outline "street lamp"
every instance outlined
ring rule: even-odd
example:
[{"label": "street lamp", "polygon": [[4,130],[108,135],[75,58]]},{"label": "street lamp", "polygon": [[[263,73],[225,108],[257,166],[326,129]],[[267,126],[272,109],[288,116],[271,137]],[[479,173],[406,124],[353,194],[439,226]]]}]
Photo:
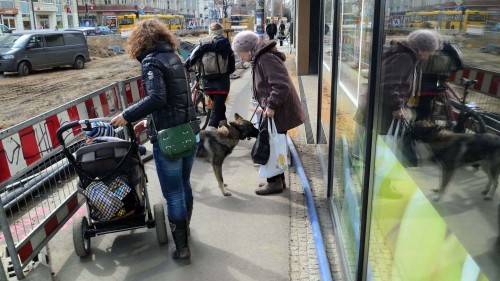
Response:
[{"label": "street lamp", "polygon": [[31,0],[31,6],[33,21],[33,25],[32,30],[37,29],[36,26],[37,26],[36,24],[36,20],[34,6],[34,0]]}]

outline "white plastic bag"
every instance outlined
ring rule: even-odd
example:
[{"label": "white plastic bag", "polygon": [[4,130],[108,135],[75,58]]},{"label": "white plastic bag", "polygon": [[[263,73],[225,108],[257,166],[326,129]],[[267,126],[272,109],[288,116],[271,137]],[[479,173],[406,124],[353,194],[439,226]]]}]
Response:
[{"label": "white plastic bag", "polygon": [[389,148],[395,153],[397,152],[399,143],[401,138],[402,132],[402,130],[404,134],[404,125],[401,124],[403,120],[399,119],[395,119],[393,118],[392,120],[386,136],[386,143]]},{"label": "white plastic bag", "polygon": [[416,166],[418,163],[417,155],[416,154],[414,141],[411,138],[410,130],[410,126],[405,119],[393,119],[387,134],[384,138],[384,140],[389,148],[400,162],[402,164],[407,167],[412,166]]},{"label": "white plastic bag", "polygon": [[270,178],[284,172],[288,164],[287,162],[288,148],[287,143],[286,134],[278,134],[275,125],[273,118],[269,118],[267,122],[268,122],[268,126],[270,143],[270,156],[268,161],[265,165],[261,165],[259,171],[259,177],[264,178]]}]

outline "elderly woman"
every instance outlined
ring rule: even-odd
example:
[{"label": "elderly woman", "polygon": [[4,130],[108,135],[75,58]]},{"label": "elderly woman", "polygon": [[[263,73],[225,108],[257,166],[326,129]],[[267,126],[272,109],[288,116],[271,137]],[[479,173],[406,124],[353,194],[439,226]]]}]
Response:
[{"label": "elderly woman", "polygon": [[[414,117],[409,112],[408,107],[414,107],[418,106],[420,88],[422,77],[422,62],[430,57],[436,50],[440,49],[440,41],[438,35],[434,32],[430,30],[416,30],[409,34],[408,38],[401,42],[391,42],[391,46],[383,53],[381,73],[383,74],[381,82],[382,92],[382,111],[380,129],[381,134],[390,134],[394,132],[388,132],[393,120],[404,119],[411,119]],[[400,160],[406,166],[416,166],[418,163],[416,154],[413,148],[412,140],[408,137],[404,137],[401,143],[402,155]]]},{"label": "elderly woman", "polygon": [[[298,95],[294,87],[284,63],[286,58],[285,54],[277,50],[276,45],[276,41],[260,42],[258,35],[250,31],[242,31],[235,36],[232,43],[232,49],[240,56],[243,61],[252,61],[253,75],[252,80],[253,84],[254,96],[263,110],[263,116],[266,118],[273,118],[277,129],[278,133],[285,134],[291,129],[303,124],[305,119]],[[259,189],[255,190],[257,195],[264,195],[276,193],[281,193],[285,185],[285,178],[283,173],[267,179],[267,183],[259,185]]]},{"label": "elderly woman", "polygon": [[381,74],[382,72],[383,109],[384,115],[382,119],[381,132],[385,134],[388,130],[392,119],[399,119],[407,117],[404,109],[408,106],[415,106],[416,104],[421,82],[421,62],[426,59],[437,50],[440,48],[440,41],[438,36],[435,32],[428,30],[416,30],[409,34],[408,38],[401,42],[392,42],[388,50],[383,53]]},{"label": "elderly woman", "polygon": [[183,124],[186,120],[190,120],[196,135],[200,131],[196,121],[196,115],[190,98],[184,68],[179,56],[175,53],[176,47],[176,39],[161,23],[155,20],[145,20],[138,23],[128,39],[128,51],[131,57],[138,60],[141,64],[142,81],[146,94],[143,99],[112,119],[111,124],[121,126],[141,119],[148,116],[148,120],[139,122],[134,128],[136,132],[144,131],[148,127],[150,138],[153,145],[153,154],[163,195],[167,202],[167,214],[175,246],[172,254],[172,258],[189,264],[191,253],[188,244],[189,224],[193,207],[193,198],[190,180],[190,175],[196,153],[196,149],[188,156],[179,159],[171,160],[164,157],[161,152],[157,139],[157,131]]}]

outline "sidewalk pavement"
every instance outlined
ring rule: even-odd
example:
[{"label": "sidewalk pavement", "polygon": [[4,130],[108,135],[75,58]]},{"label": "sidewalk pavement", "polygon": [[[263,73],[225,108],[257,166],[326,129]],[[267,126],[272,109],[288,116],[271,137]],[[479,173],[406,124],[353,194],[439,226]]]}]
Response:
[{"label": "sidewalk pavement", "polygon": [[[232,197],[224,197],[219,189],[210,164],[196,160],[192,172],[192,183],[195,201],[191,226],[190,246],[192,253],[191,265],[178,265],[170,256],[170,249],[174,246],[170,231],[168,245],[160,246],[157,242],[155,229],[142,229],[103,235],[91,239],[91,256],[80,259],[74,252],[71,226],[72,218],[47,246],[48,264],[40,263],[27,275],[26,280],[88,281],[93,280],[152,280],[260,280],[320,280],[313,235],[311,231],[302,184],[295,167],[290,166],[287,179],[287,189],[281,194],[266,196],[256,196],[254,190],[262,179],[257,177],[258,169],[251,161],[250,152],[254,140],[240,142],[231,155],[226,158],[223,167],[223,175]],[[304,125],[290,133],[294,142],[313,191],[324,240],[334,279],[340,280],[340,276],[325,186],[315,146],[306,144]],[[233,80],[227,108],[227,118],[232,121],[235,112],[246,118],[250,118],[254,109],[251,102],[251,69],[239,70],[241,78]],[[161,193],[153,160],[144,163],[149,180],[148,187],[150,204],[165,203]],[[305,85],[309,96],[313,99],[317,87],[313,85]],[[293,61],[293,53],[289,55],[289,46],[278,47]],[[75,216],[86,215],[85,204]],[[292,63],[287,63],[287,67],[293,67]]]}]

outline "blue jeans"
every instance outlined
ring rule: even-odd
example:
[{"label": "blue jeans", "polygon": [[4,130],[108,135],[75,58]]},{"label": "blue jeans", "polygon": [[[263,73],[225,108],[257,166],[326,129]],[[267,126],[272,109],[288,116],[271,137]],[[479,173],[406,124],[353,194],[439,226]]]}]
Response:
[{"label": "blue jeans", "polygon": [[197,149],[194,150],[192,154],[183,158],[175,160],[169,160],[163,156],[157,142],[153,143],[153,154],[160,184],[163,195],[167,202],[167,215],[170,220],[180,221],[187,219],[187,205],[193,203],[193,198],[190,180],[190,176]]}]

